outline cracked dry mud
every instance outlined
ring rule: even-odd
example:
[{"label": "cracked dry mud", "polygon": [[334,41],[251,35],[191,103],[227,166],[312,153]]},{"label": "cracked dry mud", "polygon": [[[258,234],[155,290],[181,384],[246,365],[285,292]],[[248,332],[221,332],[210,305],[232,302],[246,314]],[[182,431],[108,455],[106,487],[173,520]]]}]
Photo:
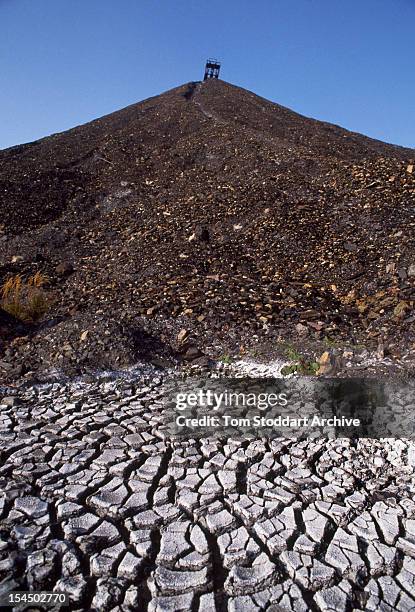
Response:
[{"label": "cracked dry mud", "polygon": [[72,610],[121,611],[127,610],[180,611],[320,610],[325,612],[415,610],[415,522],[413,442],[398,440],[265,440],[209,439],[172,442],[164,437],[161,426],[164,377],[146,371],[132,380],[121,379],[79,383],[56,383],[26,390],[2,401],[0,417],[1,462],[0,473],[0,568],[2,592],[14,589],[63,591],[69,594]]}]

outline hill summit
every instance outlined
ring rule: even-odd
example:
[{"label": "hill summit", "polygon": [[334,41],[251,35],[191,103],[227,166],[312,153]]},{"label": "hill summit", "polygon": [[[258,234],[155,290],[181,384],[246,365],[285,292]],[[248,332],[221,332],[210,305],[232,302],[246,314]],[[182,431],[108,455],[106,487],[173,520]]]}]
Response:
[{"label": "hill summit", "polygon": [[55,367],[76,371],[96,367],[119,367],[144,359],[184,356],[188,360],[247,350],[259,345],[273,347],[283,339],[375,346],[382,342],[393,355],[413,346],[414,262],[415,151],[380,142],[330,124],[310,119],[223,81],[214,79],[201,83],[189,83],[69,131],[0,152],[0,283],[16,273],[25,277],[40,272],[48,277],[51,307],[42,321],[18,333],[19,338],[2,344],[0,377]]}]

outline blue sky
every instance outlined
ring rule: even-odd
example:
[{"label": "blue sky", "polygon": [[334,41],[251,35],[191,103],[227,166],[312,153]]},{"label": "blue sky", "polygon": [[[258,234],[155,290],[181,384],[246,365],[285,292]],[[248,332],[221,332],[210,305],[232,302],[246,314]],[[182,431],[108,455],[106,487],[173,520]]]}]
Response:
[{"label": "blue sky", "polygon": [[175,86],[202,77],[205,59],[211,55],[223,61],[222,78],[306,115],[332,122],[389,142],[415,147],[415,34],[415,0],[163,0],[0,0],[0,148],[32,140],[78,125]]}]

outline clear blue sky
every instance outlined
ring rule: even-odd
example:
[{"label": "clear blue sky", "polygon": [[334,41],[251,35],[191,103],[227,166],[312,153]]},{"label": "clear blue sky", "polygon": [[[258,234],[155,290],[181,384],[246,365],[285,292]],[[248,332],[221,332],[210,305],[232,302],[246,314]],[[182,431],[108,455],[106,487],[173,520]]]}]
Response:
[{"label": "clear blue sky", "polygon": [[78,125],[188,81],[201,79],[205,60],[210,55],[223,61],[222,78],[309,116],[329,121],[389,142],[415,147],[415,0],[196,0],[0,0],[0,148],[31,140]]}]

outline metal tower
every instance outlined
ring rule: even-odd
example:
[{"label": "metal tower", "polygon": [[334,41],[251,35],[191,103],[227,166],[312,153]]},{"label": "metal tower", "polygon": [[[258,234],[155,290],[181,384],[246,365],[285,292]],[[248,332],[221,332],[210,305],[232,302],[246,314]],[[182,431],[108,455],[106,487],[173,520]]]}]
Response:
[{"label": "metal tower", "polygon": [[206,62],[205,70],[204,79],[205,80],[212,78],[218,79],[221,65],[219,61],[215,59],[208,59]]}]

